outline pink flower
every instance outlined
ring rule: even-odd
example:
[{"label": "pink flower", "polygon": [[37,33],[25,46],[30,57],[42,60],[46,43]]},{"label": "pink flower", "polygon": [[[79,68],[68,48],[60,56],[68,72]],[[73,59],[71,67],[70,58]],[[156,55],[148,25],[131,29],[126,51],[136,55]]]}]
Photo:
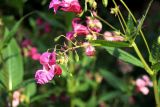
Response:
[{"label": "pink flower", "polygon": [[41,55],[40,53],[35,53],[37,54],[33,54],[32,57],[33,60],[39,60]]},{"label": "pink flower", "polygon": [[138,89],[140,90],[139,91],[143,93],[145,95],[147,95],[149,93],[149,89],[146,87],[142,87]]},{"label": "pink flower", "polygon": [[151,87],[152,85],[152,83],[147,75],[143,75],[142,78],[138,78],[136,81],[137,91],[139,91],[145,95],[147,95],[149,92],[149,90],[147,86]]},{"label": "pink flower", "polygon": [[43,69],[37,70],[35,75],[35,79],[38,84],[45,84],[49,82],[49,81],[53,79],[54,75],[61,75],[62,73],[62,69],[61,71],[60,65],[59,67],[56,63],[56,54],[55,52],[49,53],[51,52],[47,52],[43,53],[40,57],[40,62],[43,66]]},{"label": "pink flower", "polygon": [[142,87],[146,86],[146,82],[142,79],[138,78],[136,81],[136,86],[138,87]]},{"label": "pink flower", "polygon": [[102,26],[101,22],[97,19],[91,17],[87,17],[86,24],[87,22],[87,27],[91,30],[95,32],[100,32],[102,30]]},{"label": "pink flower", "polygon": [[62,6],[61,10],[68,12],[81,13],[82,11],[81,7],[78,1],[79,0],[62,0],[62,2],[61,6]]},{"label": "pink flower", "polygon": [[[38,84],[45,84],[49,82],[49,81],[53,79],[55,72],[54,74],[55,68],[54,64],[53,66],[43,66],[43,69],[41,70],[37,70],[35,75],[35,79]],[[48,67],[48,68],[47,69],[47,67]]]},{"label": "pink flower", "polygon": [[61,67],[56,64],[55,67],[55,75],[61,75],[62,73],[62,69],[60,68]]},{"label": "pink flower", "polygon": [[74,38],[74,34],[75,34],[72,30],[70,33],[69,31],[66,35],[66,38],[69,40],[73,40]]},{"label": "pink flower", "polygon": [[54,13],[56,13],[58,9],[61,5],[61,1],[57,0],[53,0],[50,2],[49,9],[52,8],[54,9]]},{"label": "pink flower", "polygon": [[56,13],[58,9],[68,12],[81,13],[82,11],[81,7],[78,0],[61,0],[63,1],[57,0],[52,0],[50,3],[49,8],[53,8],[54,9],[54,13]]},{"label": "pink flower", "polygon": [[36,47],[32,47],[29,51],[28,55],[29,53],[29,56],[33,56],[32,55],[37,53],[37,48]]},{"label": "pink flower", "polygon": [[96,51],[94,47],[90,45],[88,46],[87,46],[85,50],[85,54],[88,56],[94,56],[95,55],[95,51]]},{"label": "pink flower", "polygon": [[12,106],[14,107],[18,107],[18,106],[20,103],[20,97],[21,93],[18,91],[14,91],[13,95]]},{"label": "pink flower", "polygon": [[47,52],[43,53],[40,57],[40,63],[43,65],[49,65],[47,64],[52,65],[56,63],[56,53],[55,52],[49,53],[51,52]]},{"label": "pink flower", "polygon": [[104,39],[108,41],[124,41],[124,37],[121,36],[116,34],[116,33],[106,31],[104,34]]},{"label": "pink flower", "polygon": [[145,81],[147,86],[152,87],[153,85],[153,83],[152,83],[147,75],[143,75],[142,77],[144,81]]},{"label": "pink flower", "polygon": [[72,25],[74,32],[78,35],[85,35],[89,34],[88,28],[85,26],[81,24],[80,23],[80,18],[74,18],[72,21]]},{"label": "pink flower", "polygon": [[39,54],[36,47],[32,47],[28,52],[28,56],[29,56],[34,60],[39,60],[41,55],[40,52]]}]

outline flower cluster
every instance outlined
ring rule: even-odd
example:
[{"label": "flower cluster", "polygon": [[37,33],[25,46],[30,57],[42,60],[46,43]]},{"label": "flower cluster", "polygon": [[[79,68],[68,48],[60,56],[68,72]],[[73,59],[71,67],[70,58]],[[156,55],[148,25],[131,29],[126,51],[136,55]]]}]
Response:
[{"label": "flower cluster", "polygon": [[[149,93],[149,90],[148,87],[152,87],[153,85],[149,78],[147,75],[143,75],[142,78],[139,78],[136,80],[136,87],[138,92],[141,92],[142,94],[147,95]],[[147,86],[149,86],[147,87]]]},{"label": "flower cluster", "polygon": [[49,7],[50,9],[53,8],[54,9],[54,13],[56,13],[58,9],[68,12],[73,12],[78,14],[82,12],[82,10],[81,5],[80,5],[78,0],[60,0],[62,1],[58,0],[52,0],[50,3]]},{"label": "flower cluster", "polygon": [[97,38],[95,34],[95,33],[99,33],[102,29],[102,25],[100,21],[95,18],[89,17],[87,17],[86,24],[86,26],[80,23],[82,23],[82,22],[80,18],[74,18],[72,21],[72,25],[73,31],[69,32],[66,34],[66,38],[69,40],[73,40],[75,38],[73,37],[80,36],[86,36],[86,38],[94,40]]},{"label": "flower cluster", "polygon": [[23,54],[25,56],[30,57],[34,60],[39,60],[39,59],[41,55],[38,51],[37,48],[32,46],[32,44],[31,40],[27,39],[24,39],[26,40],[23,40],[21,46],[22,44]]},{"label": "flower cluster", "polygon": [[44,69],[37,70],[35,75],[35,79],[38,84],[45,84],[49,82],[51,80],[52,80],[55,75],[61,75],[62,73],[62,71],[59,65],[56,64],[56,54],[55,52],[49,53],[51,52],[47,52],[43,53],[40,57],[40,63],[42,64],[43,68]]}]

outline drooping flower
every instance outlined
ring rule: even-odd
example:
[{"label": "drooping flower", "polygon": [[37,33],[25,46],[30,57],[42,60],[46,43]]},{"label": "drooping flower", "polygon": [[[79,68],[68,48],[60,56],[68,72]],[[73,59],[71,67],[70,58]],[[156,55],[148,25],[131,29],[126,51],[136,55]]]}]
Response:
[{"label": "drooping flower", "polygon": [[72,24],[73,30],[77,35],[84,35],[84,36],[88,34],[89,34],[88,28],[80,23],[81,19],[80,21],[80,18],[75,18],[72,20]]},{"label": "drooping flower", "polygon": [[70,33],[69,31],[66,35],[66,38],[69,40],[73,40],[74,38],[74,34],[75,34],[72,30]]},{"label": "drooping flower", "polygon": [[61,5],[61,1],[59,0],[53,0],[50,2],[49,9],[53,8],[54,10],[54,12],[55,14]]},{"label": "drooping flower", "polygon": [[89,18],[88,16],[86,21],[88,29],[89,29],[95,32],[100,32],[102,29],[102,24],[98,19],[90,17]]},{"label": "drooping flower", "polygon": [[43,65],[49,65],[47,64],[52,65],[56,63],[56,53],[55,52],[49,53],[51,52],[47,52],[43,53],[40,57],[40,63]]},{"label": "drooping flower", "polygon": [[85,48],[85,54],[88,56],[94,56],[96,51],[94,47],[89,43],[88,42],[84,42],[83,44]]},{"label": "drooping flower", "polygon": [[80,5],[78,0],[61,0],[63,1],[57,0],[52,0],[50,3],[49,8],[53,8],[54,9],[54,13],[56,13],[58,9],[68,12],[71,12],[78,13],[78,14],[82,12],[82,9]]},{"label": "drooping flower", "polygon": [[78,0],[62,0],[61,8],[62,6],[61,10],[68,12],[81,13],[82,11],[81,7]]},{"label": "drooping flower", "polygon": [[[52,80],[55,74],[54,72],[55,70],[55,65],[51,66],[43,66],[43,69],[41,70],[37,70],[35,75],[35,79],[38,84],[46,84],[47,83],[51,80]],[[48,68],[47,69],[47,67],[48,67]]]},{"label": "drooping flower", "polygon": [[52,80],[55,75],[61,75],[62,73],[62,71],[59,65],[56,64],[56,53],[53,51],[52,53],[48,52],[43,53],[40,57],[40,62],[43,66],[43,69],[37,70],[35,75],[35,79],[38,84],[45,84]]}]

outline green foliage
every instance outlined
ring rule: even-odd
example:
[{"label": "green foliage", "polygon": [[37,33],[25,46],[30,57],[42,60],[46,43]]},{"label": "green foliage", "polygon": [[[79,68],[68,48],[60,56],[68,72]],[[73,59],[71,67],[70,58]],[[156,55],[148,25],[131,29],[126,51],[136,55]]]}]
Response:
[{"label": "green foliage", "polygon": [[77,63],[79,60],[79,56],[76,50],[75,53],[75,59]]},{"label": "green foliage", "polygon": [[104,93],[100,95],[102,96],[100,96],[98,101],[100,102],[105,101],[110,101],[122,95],[123,94],[119,91],[112,91],[108,93]]},{"label": "green foliage", "polygon": [[3,68],[1,70],[0,75],[0,79],[3,83],[7,89],[8,90],[10,91],[14,89],[17,85],[21,83],[23,78],[23,60],[21,54],[20,49],[15,39],[12,39],[11,41],[6,48],[2,50],[2,55],[4,60],[3,64]]},{"label": "green foliage", "polygon": [[127,84],[123,83],[125,82],[123,81],[119,78],[117,77],[112,73],[106,70],[102,70],[104,69],[100,70],[100,73],[108,83],[109,84],[113,87],[122,91],[123,92],[127,90]]},{"label": "green foliage", "polygon": [[116,42],[112,41],[100,40],[92,40],[94,41],[89,41],[93,44],[91,45],[98,46],[102,46],[115,47],[130,47],[130,44],[126,42]]},{"label": "green foliage", "polygon": [[128,40],[133,40],[134,38],[137,34],[136,33],[136,29],[132,18],[130,14],[129,13],[128,18],[127,24],[126,35]]},{"label": "green foliage", "polygon": [[152,69],[156,70],[154,71],[159,71],[160,69],[160,44],[156,43],[155,42],[152,46],[151,54],[150,59],[149,57],[151,64],[152,62]]},{"label": "green foliage", "polygon": [[16,23],[9,32],[8,28],[5,28],[4,37],[2,42],[3,42],[1,47],[0,48],[3,48],[7,46],[11,40],[15,35],[17,31],[20,26],[20,25],[25,18],[30,15],[34,13],[32,12],[28,14],[23,17],[18,21]]},{"label": "green foliage", "polygon": [[124,61],[132,64],[139,67],[143,68],[144,67],[140,60],[138,59],[134,56],[126,52],[121,49],[110,47],[103,47],[108,51],[106,52],[110,52],[108,53]]},{"label": "green foliage", "polygon": [[27,84],[25,87],[25,91],[24,92],[27,97],[28,102],[30,102],[31,96],[32,98],[35,93],[36,93],[37,89],[36,91],[36,85],[34,81],[33,83]]}]

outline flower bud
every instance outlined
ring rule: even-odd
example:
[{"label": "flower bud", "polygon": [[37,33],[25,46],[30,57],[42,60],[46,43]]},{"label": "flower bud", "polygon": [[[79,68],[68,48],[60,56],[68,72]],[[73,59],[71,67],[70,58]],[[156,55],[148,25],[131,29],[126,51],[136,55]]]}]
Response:
[{"label": "flower bud", "polygon": [[157,40],[158,44],[160,44],[160,35]]},{"label": "flower bud", "polygon": [[101,22],[97,19],[91,17],[87,17],[87,22],[86,20],[87,26],[90,30],[91,30],[95,32],[100,32],[102,30],[102,26]]},{"label": "flower bud", "polygon": [[90,35],[92,34],[88,34],[86,37],[87,40],[97,40],[97,36],[94,34]]},{"label": "flower bud", "polygon": [[85,50],[85,54],[88,56],[94,56],[96,51],[94,47],[90,45],[88,46],[87,46]]}]

